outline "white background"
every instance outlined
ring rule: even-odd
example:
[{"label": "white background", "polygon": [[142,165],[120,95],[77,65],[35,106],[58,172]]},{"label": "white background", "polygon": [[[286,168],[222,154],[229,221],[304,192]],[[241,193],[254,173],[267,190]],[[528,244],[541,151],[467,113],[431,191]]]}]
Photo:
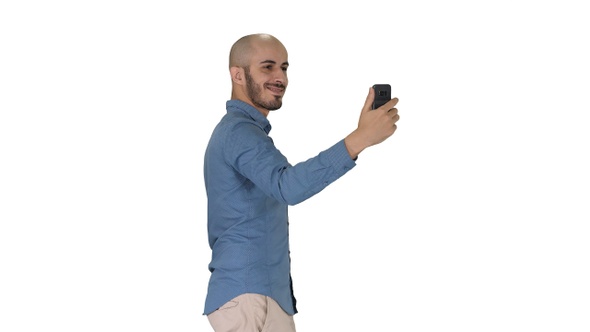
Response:
[{"label": "white background", "polygon": [[590,331],[589,133],[587,128],[590,67],[588,12],[581,1],[372,1],[326,3],[318,1],[112,1],[3,1],[0,7],[0,331],[211,331],[202,313],[208,277],[209,250],[206,232],[206,202],[202,174],[203,153],[211,130],[222,115],[231,90],[226,58],[232,43],[244,34],[267,31],[280,39],[289,50],[290,85],[282,108],[270,115],[275,143],[293,164],[313,156],[353,131],[369,87],[375,83],[391,83],[401,117],[394,137],[360,154],[357,167],[315,197],[290,209],[293,274],[300,313],[295,317],[298,331]]}]

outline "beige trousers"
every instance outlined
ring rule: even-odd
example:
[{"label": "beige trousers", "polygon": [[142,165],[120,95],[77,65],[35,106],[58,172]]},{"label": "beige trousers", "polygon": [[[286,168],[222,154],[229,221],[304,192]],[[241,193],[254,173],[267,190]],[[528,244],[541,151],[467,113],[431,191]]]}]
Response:
[{"label": "beige trousers", "polygon": [[243,294],[231,300],[217,310],[207,316],[209,321],[215,332],[296,332],[293,317],[289,315],[279,306],[277,302],[267,296],[247,293],[249,294]]}]

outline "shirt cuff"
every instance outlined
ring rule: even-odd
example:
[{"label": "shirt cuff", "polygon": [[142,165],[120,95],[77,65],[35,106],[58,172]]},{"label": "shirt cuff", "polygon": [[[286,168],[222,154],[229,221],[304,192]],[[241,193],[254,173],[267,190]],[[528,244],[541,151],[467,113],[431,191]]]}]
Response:
[{"label": "shirt cuff", "polygon": [[335,167],[336,170],[339,170],[343,174],[347,172],[356,166],[356,159],[352,159],[347,149],[343,139],[337,143],[331,148],[327,151],[328,157]]}]

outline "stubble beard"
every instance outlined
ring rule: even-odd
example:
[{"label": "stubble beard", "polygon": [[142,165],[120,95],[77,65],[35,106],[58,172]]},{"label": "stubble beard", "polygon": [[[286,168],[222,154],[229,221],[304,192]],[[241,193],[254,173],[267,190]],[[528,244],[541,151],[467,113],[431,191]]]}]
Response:
[{"label": "stubble beard", "polygon": [[255,83],[250,73],[249,68],[245,68],[246,87],[248,95],[255,107],[259,107],[270,111],[279,109],[282,105],[282,96],[274,96],[274,100],[268,101],[263,100],[262,95],[263,90],[263,86]]}]

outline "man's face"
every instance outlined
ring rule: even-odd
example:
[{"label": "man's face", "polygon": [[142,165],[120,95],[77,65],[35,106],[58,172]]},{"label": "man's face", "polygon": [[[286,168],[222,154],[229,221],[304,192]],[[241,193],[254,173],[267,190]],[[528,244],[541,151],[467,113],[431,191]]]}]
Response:
[{"label": "man's face", "polygon": [[251,100],[255,107],[262,108],[266,110],[278,110],[282,105],[282,98],[286,90],[288,84],[287,71],[288,66],[287,57],[287,53],[282,45],[274,43],[265,43],[256,48],[249,67],[244,68],[246,83],[246,88],[249,99]]}]

